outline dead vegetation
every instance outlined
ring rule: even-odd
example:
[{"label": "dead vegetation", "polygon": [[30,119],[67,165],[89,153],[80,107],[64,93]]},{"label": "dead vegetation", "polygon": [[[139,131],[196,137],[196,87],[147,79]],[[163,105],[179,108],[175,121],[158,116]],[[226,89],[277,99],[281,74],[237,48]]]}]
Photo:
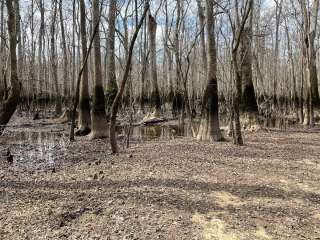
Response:
[{"label": "dead vegetation", "polygon": [[33,164],[33,168],[19,163],[17,152],[28,154],[28,144],[21,142],[17,145],[7,142],[14,159],[13,165],[1,159],[0,184],[0,236],[6,239],[215,239],[223,240],[254,239],[260,240],[273,239],[317,239],[320,235],[320,199],[319,176],[320,132],[319,128],[305,129],[270,130],[244,134],[246,145],[240,148],[235,146],[230,142],[218,143],[199,142],[191,138],[178,138],[170,140],[156,140],[134,145],[132,148],[119,155],[109,155],[107,150],[109,146],[107,139],[92,141],[80,137],[75,144],[67,142],[64,148],[58,145],[55,150],[54,165]]}]

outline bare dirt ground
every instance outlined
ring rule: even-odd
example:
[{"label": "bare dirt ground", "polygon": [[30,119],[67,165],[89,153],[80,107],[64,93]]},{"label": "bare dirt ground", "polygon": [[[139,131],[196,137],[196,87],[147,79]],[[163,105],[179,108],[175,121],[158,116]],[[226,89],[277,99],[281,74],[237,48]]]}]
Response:
[{"label": "bare dirt ground", "polygon": [[[56,144],[54,163],[46,164],[35,163],[34,168],[22,161],[14,160],[12,165],[0,157],[0,239],[186,239],[241,240],[320,239],[320,127],[306,130],[294,129],[283,131],[276,130],[245,134],[245,146],[241,147],[234,146],[231,142],[213,143],[198,142],[192,138],[183,138],[155,140],[136,144],[116,156],[109,155],[109,139],[93,141],[78,137],[76,142],[70,143],[66,140],[64,145]],[[6,133],[0,140],[1,147],[9,147],[15,159],[20,154],[28,154],[28,140],[17,145],[12,133]],[[56,137],[67,139],[63,134]],[[60,127],[62,131],[68,127]]]}]

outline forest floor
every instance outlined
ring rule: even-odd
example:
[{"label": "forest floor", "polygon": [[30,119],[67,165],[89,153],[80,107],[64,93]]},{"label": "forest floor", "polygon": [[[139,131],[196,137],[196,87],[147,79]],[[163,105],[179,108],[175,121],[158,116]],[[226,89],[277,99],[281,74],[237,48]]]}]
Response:
[{"label": "forest floor", "polygon": [[[8,148],[13,156],[13,164],[9,164],[4,156],[0,157],[0,239],[187,239],[240,240],[320,239],[320,126],[310,129],[288,129],[284,131],[275,129],[244,134],[245,145],[241,147],[234,146],[231,141],[217,143],[199,142],[190,137],[160,138],[149,141],[133,141],[131,147],[122,151],[120,155],[110,155],[108,139],[92,141],[82,137],[71,143],[67,141],[67,125],[41,126],[37,125],[8,130],[0,139],[0,150]],[[46,149],[37,148],[46,138],[44,132],[55,133]],[[43,132],[36,137],[29,132]]]}]

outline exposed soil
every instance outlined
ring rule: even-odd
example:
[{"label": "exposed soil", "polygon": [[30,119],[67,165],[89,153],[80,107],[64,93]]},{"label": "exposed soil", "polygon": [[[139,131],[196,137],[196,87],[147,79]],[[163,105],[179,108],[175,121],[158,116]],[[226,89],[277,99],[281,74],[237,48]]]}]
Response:
[{"label": "exposed soil", "polygon": [[[83,137],[72,143],[68,142],[65,133],[67,125],[40,126],[28,126],[23,129],[12,129],[0,138],[1,150],[9,148],[13,157],[13,164],[8,163],[5,156],[0,157],[0,239],[204,239],[223,240],[320,239],[320,128],[306,129],[271,130],[245,134],[245,146],[238,147],[229,142],[216,143],[200,142],[188,137],[183,138],[158,139],[142,142],[134,141],[130,149],[123,150],[121,154],[114,156],[110,155],[108,139],[91,141]],[[53,147],[54,155],[49,164],[39,157],[34,161],[19,155],[33,156],[28,153],[35,150],[29,139],[17,141],[22,131],[45,131],[43,130],[60,132],[54,137],[58,143]]]}]

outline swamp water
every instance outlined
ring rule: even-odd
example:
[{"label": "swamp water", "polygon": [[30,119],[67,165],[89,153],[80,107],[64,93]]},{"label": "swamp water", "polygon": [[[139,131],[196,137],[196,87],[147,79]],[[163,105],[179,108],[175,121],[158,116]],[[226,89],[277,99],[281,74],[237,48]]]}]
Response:
[{"label": "swamp water", "polygon": [[[53,168],[58,161],[64,161],[72,148],[69,141],[69,126],[62,131],[50,131],[40,128],[11,129],[10,126],[0,138],[0,151],[1,153],[0,160],[5,159],[8,150],[13,157],[15,166],[27,169]],[[166,124],[162,125],[142,126],[122,126],[118,128],[119,144],[122,147],[130,134],[130,143],[139,143],[152,140],[167,140],[179,137],[193,137],[195,130],[188,124]],[[84,137],[80,138],[76,137],[76,142],[86,138]],[[102,141],[108,142],[108,138]]]}]

